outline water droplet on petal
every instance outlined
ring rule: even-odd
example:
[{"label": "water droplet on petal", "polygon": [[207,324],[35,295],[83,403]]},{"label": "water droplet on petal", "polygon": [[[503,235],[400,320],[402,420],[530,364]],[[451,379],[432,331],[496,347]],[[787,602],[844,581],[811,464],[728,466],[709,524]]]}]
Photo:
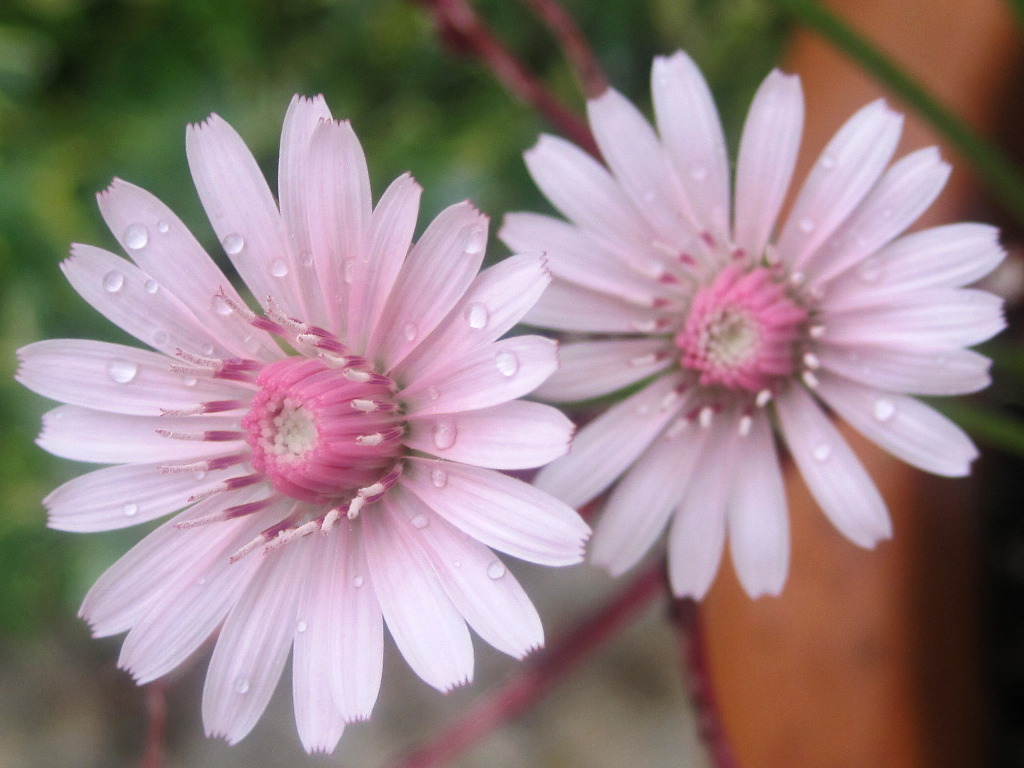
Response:
[{"label": "water droplet on petal", "polygon": [[156,346],[162,346],[168,343],[169,339],[169,336],[167,332],[162,330],[160,330],[153,334],[153,341]]},{"label": "water droplet on petal", "polygon": [[113,293],[120,291],[124,284],[124,275],[117,271],[111,271],[106,274],[103,279],[103,286],[106,291]]},{"label": "water droplet on petal", "polygon": [[454,420],[448,416],[444,416],[437,419],[434,426],[432,435],[435,447],[440,450],[445,450],[450,448],[455,444],[457,436],[457,430]]},{"label": "water droplet on petal", "polygon": [[314,263],[312,252],[305,251],[300,254],[299,259],[301,264],[305,267],[312,267]]},{"label": "water droplet on petal", "polygon": [[479,228],[474,228],[473,232],[469,235],[465,249],[465,253],[472,255],[478,254],[484,249],[486,242],[486,232]]},{"label": "water droplet on petal", "polygon": [[136,515],[138,511],[138,505],[134,503],[125,503],[122,508],[122,513],[127,517],[132,517]]},{"label": "water droplet on petal", "polygon": [[360,575],[355,575],[352,580],[352,584],[354,588],[361,588],[364,583],[364,578]]},{"label": "water droplet on petal", "polygon": [[202,481],[206,479],[207,473],[208,472],[201,470],[194,472],[194,476],[197,481]]},{"label": "water droplet on petal", "polygon": [[857,269],[857,273],[861,280],[871,283],[879,280],[882,275],[882,268],[876,258],[868,258],[861,263]]},{"label": "water droplet on petal", "polygon": [[487,576],[493,580],[497,580],[503,577],[506,572],[505,566],[499,561],[495,560],[487,567]]},{"label": "water droplet on petal", "polygon": [[443,470],[439,468],[435,468],[431,470],[430,475],[431,481],[434,487],[439,489],[444,487],[447,483],[447,473]]},{"label": "water droplet on petal", "polygon": [[155,294],[159,289],[159,285],[155,281],[150,279],[145,281],[144,285],[144,289],[147,293],[151,294]]},{"label": "water droplet on petal", "polygon": [[205,586],[207,582],[207,581],[206,577],[202,576],[197,579],[196,584],[199,586]]},{"label": "water droplet on petal", "polygon": [[452,561],[452,566],[456,569],[457,569],[461,568],[462,564],[461,560],[456,559]]},{"label": "water droplet on petal", "polygon": [[223,248],[228,255],[237,255],[242,251],[245,245],[244,239],[238,234],[233,233],[224,237],[222,241]]},{"label": "water droplet on petal", "polygon": [[895,413],[896,408],[892,401],[883,398],[876,401],[873,407],[873,414],[878,421],[885,422],[891,419]]},{"label": "water droplet on petal", "polygon": [[821,158],[820,165],[826,170],[830,170],[834,168],[836,164],[835,158],[830,154],[824,154]]},{"label": "water droplet on petal", "polygon": [[412,341],[417,337],[418,329],[416,325],[412,323],[408,323],[403,326],[402,331],[403,335],[408,341]]},{"label": "water droplet on petal", "polygon": [[655,201],[657,197],[655,190],[646,190],[642,195],[644,201],[650,203]]},{"label": "water droplet on petal", "polygon": [[435,401],[439,399],[440,395],[439,390],[435,387],[429,387],[426,392],[427,395],[430,400]]},{"label": "water droplet on petal", "polygon": [[308,626],[306,621],[300,621],[296,624],[296,631],[299,633],[303,633],[307,630]]},{"label": "water droplet on petal", "polygon": [[819,462],[825,462],[830,458],[832,451],[831,446],[828,444],[823,442],[815,446],[812,452],[812,455],[815,460]]},{"label": "water droplet on petal", "polygon": [[814,230],[816,225],[813,219],[807,217],[803,217],[798,221],[797,225],[800,230],[805,233],[810,233]]},{"label": "water droplet on petal", "polygon": [[108,364],[107,371],[110,379],[117,383],[124,384],[131,382],[136,376],[138,372],[138,366],[130,361],[119,359],[115,359]]},{"label": "water droplet on petal", "polygon": [[149,234],[147,228],[140,224],[132,224],[124,231],[124,241],[127,248],[134,250],[142,249],[148,244],[149,238]]},{"label": "water droplet on petal", "polygon": [[169,230],[170,226],[168,222],[163,220],[160,220],[157,225],[158,232],[162,234],[166,234]]},{"label": "water droplet on petal", "polygon": [[193,376],[185,376],[182,380],[183,385],[187,387],[194,387],[197,383],[197,378]]},{"label": "water droplet on petal", "polygon": [[485,327],[489,318],[489,314],[487,308],[482,304],[478,302],[473,302],[468,305],[464,311],[464,317],[471,328],[476,329],[481,329]]},{"label": "water droplet on petal", "polygon": [[288,273],[288,268],[285,262],[281,259],[276,259],[271,262],[270,270],[271,275],[278,278],[284,278]]},{"label": "water droplet on petal", "polygon": [[350,284],[353,282],[356,264],[355,260],[351,259],[345,261],[343,273],[343,278],[345,283]]},{"label": "water droplet on petal", "polygon": [[422,514],[418,514],[412,517],[410,521],[413,526],[418,529],[422,529],[426,528],[429,524],[429,519],[426,515]]},{"label": "water droplet on petal", "polygon": [[229,316],[233,311],[232,307],[225,298],[218,294],[211,299],[211,307],[215,313],[222,316]]},{"label": "water droplet on petal", "polygon": [[689,174],[692,180],[700,182],[707,178],[708,172],[706,167],[702,165],[696,164],[690,168]]},{"label": "water droplet on petal", "polygon": [[202,350],[203,354],[209,357],[213,355],[215,351],[214,344],[208,343],[203,345]]},{"label": "water droplet on petal", "polygon": [[247,694],[250,689],[250,683],[248,679],[243,677],[241,677],[236,680],[235,685],[235,689],[238,694],[243,695]]},{"label": "water droplet on petal", "polygon": [[519,369],[519,360],[515,353],[511,352],[500,352],[495,359],[495,364],[499,372],[506,377],[511,377],[515,375]]}]

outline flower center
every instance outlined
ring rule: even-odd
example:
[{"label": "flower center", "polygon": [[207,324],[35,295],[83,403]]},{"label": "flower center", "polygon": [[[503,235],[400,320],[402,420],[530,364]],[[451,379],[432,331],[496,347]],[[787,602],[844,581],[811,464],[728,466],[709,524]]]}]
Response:
[{"label": "flower center", "polygon": [[251,451],[251,465],[267,477],[278,491],[300,500],[311,502],[329,502],[377,482],[391,467],[402,451],[403,428],[389,387],[367,374],[356,380],[318,359],[290,358],[267,365],[256,378],[259,389],[242,423]]},{"label": "flower center", "polygon": [[682,366],[700,372],[700,383],[756,392],[770,385],[773,378],[790,374],[793,369],[794,346],[808,313],[789,298],[771,270],[761,267],[745,272],[739,266],[731,266],[722,271],[714,281],[696,294],[682,331],[677,334],[675,341],[682,353]]}]

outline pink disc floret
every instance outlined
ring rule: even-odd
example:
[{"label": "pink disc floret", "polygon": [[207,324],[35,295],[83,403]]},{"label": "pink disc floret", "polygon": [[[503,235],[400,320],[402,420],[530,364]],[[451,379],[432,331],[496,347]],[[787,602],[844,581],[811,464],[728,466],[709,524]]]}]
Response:
[{"label": "pink disc floret", "polygon": [[725,269],[709,284],[696,294],[683,328],[676,336],[676,344],[682,352],[682,362],[685,367],[700,372],[700,385],[716,385],[755,392],[771,386],[774,378],[789,375],[793,371],[794,345],[807,319],[807,312],[788,296],[776,270],[760,267],[745,272],[738,264]]}]

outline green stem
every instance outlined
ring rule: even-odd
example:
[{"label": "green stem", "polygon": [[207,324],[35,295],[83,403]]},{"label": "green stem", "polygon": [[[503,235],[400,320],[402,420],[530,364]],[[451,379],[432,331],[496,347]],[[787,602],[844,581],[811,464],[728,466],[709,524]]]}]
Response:
[{"label": "green stem", "polygon": [[[999,147],[980,136],[932,96],[883,53],[816,0],[780,0],[780,5],[801,22],[817,32],[836,46],[929,123],[933,128],[971,164],[988,185],[991,192],[1020,223],[1024,226],[1024,179],[1013,162]],[[1013,0],[1014,8],[1024,13],[1024,0]]]},{"label": "green stem", "polygon": [[1011,416],[985,409],[960,401],[945,401],[934,405],[981,441],[999,449],[1024,457],[1024,422]]},{"label": "green stem", "polygon": [[1009,0],[1008,3],[1015,14],[1018,25],[1024,27],[1024,0]]}]

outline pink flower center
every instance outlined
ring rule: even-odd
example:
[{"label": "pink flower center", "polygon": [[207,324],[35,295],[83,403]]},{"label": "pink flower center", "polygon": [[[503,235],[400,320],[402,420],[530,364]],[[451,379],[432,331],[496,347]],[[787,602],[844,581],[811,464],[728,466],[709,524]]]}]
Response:
[{"label": "pink flower center", "polygon": [[367,373],[353,377],[318,360],[296,357],[275,362],[265,367],[256,379],[259,389],[242,423],[251,451],[251,465],[267,477],[278,491],[299,500],[318,503],[331,501],[378,482],[402,452],[403,428],[388,386]]},{"label": "pink flower center", "polygon": [[807,312],[789,298],[771,270],[759,267],[745,273],[739,266],[730,266],[722,271],[714,281],[696,294],[683,329],[674,339],[681,352],[684,367],[700,372],[700,384],[720,386],[757,392],[769,386],[774,378],[790,374],[793,370],[794,344],[807,318]]}]

